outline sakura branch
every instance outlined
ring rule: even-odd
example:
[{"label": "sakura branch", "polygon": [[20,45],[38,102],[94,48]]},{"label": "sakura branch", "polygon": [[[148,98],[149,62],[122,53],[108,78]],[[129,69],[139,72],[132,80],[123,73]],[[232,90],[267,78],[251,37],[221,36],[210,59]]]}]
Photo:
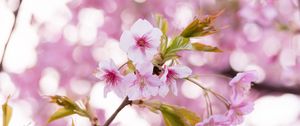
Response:
[{"label": "sakura branch", "polygon": [[[192,76],[193,71],[187,66],[180,63],[180,57],[177,52],[184,51],[195,51],[218,52],[222,52],[219,48],[196,42],[191,42],[191,38],[196,37],[200,37],[212,34],[218,30],[212,25],[219,13],[202,19],[196,19],[189,24],[179,35],[169,40],[167,36],[167,24],[166,20],[160,16],[156,18],[158,24],[155,28],[151,23],[144,19],[139,19],[131,26],[130,30],[124,31],[120,38],[120,48],[128,55],[128,61],[122,65],[118,67],[111,58],[100,62],[96,74],[95,74],[98,79],[105,82],[104,93],[105,98],[111,91],[124,100],[114,113],[104,122],[104,126],[109,126],[120,111],[128,105],[135,105],[142,106],[154,111],[160,111],[164,119],[166,125],[172,126],[176,125],[185,126],[227,126],[231,125],[234,126],[239,124],[243,121],[243,116],[251,112],[253,108],[253,102],[247,99],[251,85],[251,82],[256,80],[256,74],[253,70],[237,74],[229,83],[232,91],[231,95],[228,99],[217,92],[196,81]],[[178,95],[177,80],[184,80],[189,81],[201,88],[204,92],[204,96],[207,109],[207,118],[200,122],[200,117],[193,112],[185,108],[167,104],[160,101],[155,101],[151,99],[155,96],[165,97],[169,94],[176,96]],[[86,109],[82,108],[65,98],[68,104],[61,105],[62,103],[57,104],[64,106],[65,111],[69,111],[66,106],[73,106],[69,114],[76,114],[91,118],[91,114],[86,113]],[[214,113],[214,107],[211,101],[210,95],[214,96],[222,102],[228,110],[224,113]]]},{"label": "sakura branch", "polygon": [[22,0],[19,1],[19,5],[18,7],[13,13],[15,17],[12,28],[11,27],[11,31],[4,46],[4,47],[0,63],[0,72],[3,71],[3,62],[5,58],[6,51],[9,44],[9,42],[13,33],[15,30],[17,22],[19,12],[22,2]]}]

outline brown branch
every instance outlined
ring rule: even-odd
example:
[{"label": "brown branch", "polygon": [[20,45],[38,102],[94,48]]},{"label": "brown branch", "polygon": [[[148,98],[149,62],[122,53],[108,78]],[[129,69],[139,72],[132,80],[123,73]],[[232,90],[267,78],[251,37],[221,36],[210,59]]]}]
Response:
[{"label": "brown branch", "polygon": [[[283,84],[276,84],[272,83],[272,84],[268,82],[264,81],[266,82],[259,83],[255,83],[252,87],[253,89],[263,93],[281,94],[285,93],[289,93],[297,95],[300,95],[300,86],[296,86],[290,87],[292,86],[286,86]],[[226,76],[233,77],[238,73],[231,68],[221,72],[221,74],[225,75]]]},{"label": "brown branch", "polygon": [[20,0],[19,6],[13,13],[15,17],[15,19],[13,23],[13,25],[11,29],[11,31],[5,44],[4,47],[1,60],[0,65],[0,72],[3,71],[3,62],[6,52],[8,45],[10,41],[12,35],[16,28],[17,19],[19,12],[22,1],[23,0]]},{"label": "brown branch", "polygon": [[129,105],[133,102],[130,100],[129,101],[128,95],[123,101],[119,107],[117,109],[110,117],[105,123],[103,126],[109,126],[112,121],[114,120],[117,115],[122,109],[128,105]]}]

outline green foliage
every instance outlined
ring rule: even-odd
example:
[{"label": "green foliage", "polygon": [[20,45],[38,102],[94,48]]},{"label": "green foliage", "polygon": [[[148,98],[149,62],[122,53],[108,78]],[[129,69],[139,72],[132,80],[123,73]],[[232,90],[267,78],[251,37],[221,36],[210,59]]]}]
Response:
[{"label": "green foliage", "polygon": [[223,11],[220,11],[220,12],[214,15],[208,16],[205,18],[201,20],[197,18],[192,21],[181,33],[180,36],[187,37],[185,38],[196,37],[200,37],[209,35],[217,32],[217,30],[213,25],[213,24],[215,20]]},{"label": "green foliage", "polygon": [[212,47],[214,46],[207,45],[200,43],[192,43],[192,46],[194,50],[198,51],[213,52],[222,52],[222,50],[221,50],[217,47]]},{"label": "green foliage", "polygon": [[220,11],[220,12],[214,15],[208,16],[205,18],[201,20],[197,18],[192,21],[181,33],[179,36],[177,36],[170,41],[168,41],[168,38],[166,34],[168,25],[166,19],[165,19],[160,15],[156,15],[157,26],[162,30],[163,34],[161,38],[160,50],[160,54],[154,57],[153,64],[159,66],[163,64],[167,61],[169,60],[173,60],[179,58],[179,54],[178,56],[177,53],[183,50],[205,51],[208,52],[222,52],[219,48],[199,43],[191,43],[190,40],[191,37],[199,37],[209,35],[214,33],[218,31],[216,29],[213,25],[216,19],[223,11]]},{"label": "green foliage", "polygon": [[77,104],[69,98],[65,96],[62,96],[56,95],[54,96],[50,96],[51,99],[50,102],[58,104],[60,106],[62,106],[62,108],[60,108],[53,114],[51,116],[48,121],[48,123],[49,123],[55,120],[68,116],[73,114],[77,114],[81,116],[90,118],[89,112],[86,109],[82,108]]},{"label": "green foliage", "polygon": [[11,118],[12,116],[12,110],[13,112],[12,106],[11,108],[8,104],[9,97],[8,97],[6,102],[2,105],[3,117],[3,126],[8,126]]},{"label": "green foliage", "polygon": [[189,40],[189,38],[185,38],[181,36],[178,36],[176,37],[172,40],[171,41],[170,45],[167,47],[165,53],[164,51],[162,55],[163,59],[163,63],[164,62],[171,59],[178,58],[177,52],[184,50],[187,50],[191,48],[190,38]]},{"label": "green foliage", "polygon": [[156,14],[155,16],[156,22],[157,27],[160,28],[161,32],[162,30],[163,35],[161,37],[160,51],[163,52],[165,51],[168,44],[168,39],[167,35],[168,27],[168,23],[166,19],[161,15],[160,14]]},{"label": "green foliage", "polygon": [[48,120],[48,124],[49,123],[55,120],[65,117],[76,113],[73,111],[74,110],[63,108],[59,108],[61,109],[58,109],[55,113],[54,112]]},{"label": "green foliage", "polygon": [[168,23],[166,19],[161,15],[160,14],[156,14],[155,17],[157,26],[159,27],[157,28],[160,28],[163,34],[166,35],[166,34],[168,30]]},{"label": "green foliage", "polygon": [[152,102],[147,104],[147,107],[152,111],[156,110],[161,112],[166,126],[193,126],[197,123],[201,121],[200,117],[199,117],[193,112],[185,108],[172,105],[162,103],[158,102]]}]

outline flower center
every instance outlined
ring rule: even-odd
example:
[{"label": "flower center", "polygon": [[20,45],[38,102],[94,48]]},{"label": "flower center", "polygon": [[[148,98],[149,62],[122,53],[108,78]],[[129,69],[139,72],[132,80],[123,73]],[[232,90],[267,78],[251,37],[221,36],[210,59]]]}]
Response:
[{"label": "flower center", "polygon": [[113,71],[107,71],[105,75],[104,75],[106,82],[106,83],[114,85],[118,83],[116,82],[120,80],[119,79],[115,72]]},{"label": "flower center", "polygon": [[175,71],[168,69],[167,80],[168,81],[172,80],[170,79],[175,79],[177,74],[176,73]]},{"label": "flower center", "polygon": [[143,38],[139,38],[137,41],[137,45],[141,47],[145,47],[147,43],[145,39],[146,38],[141,37]]}]

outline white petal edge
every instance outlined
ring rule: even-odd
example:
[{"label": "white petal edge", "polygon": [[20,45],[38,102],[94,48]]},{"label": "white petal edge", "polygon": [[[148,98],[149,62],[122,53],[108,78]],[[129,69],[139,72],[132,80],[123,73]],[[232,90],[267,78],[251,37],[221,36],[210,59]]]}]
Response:
[{"label": "white petal edge", "polygon": [[153,28],[152,24],[146,20],[142,19],[138,19],[132,26],[130,30],[131,31],[133,35],[138,35],[140,37],[145,34],[151,31]]},{"label": "white petal edge", "polygon": [[124,31],[121,36],[120,39],[120,47],[124,52],[128,52],[128,51],[130,47],[134,47],[135,45],[135,39],[131,32],[129,31]]},{"label": "white petal edge", "polygon": [[192,71],[189,67],[181,65],[175,65],[177,66],[172,66],[170,69],[174,70],[177,74],[177,77],[180,78],[184,78],[190,76],[192,73]]}]

